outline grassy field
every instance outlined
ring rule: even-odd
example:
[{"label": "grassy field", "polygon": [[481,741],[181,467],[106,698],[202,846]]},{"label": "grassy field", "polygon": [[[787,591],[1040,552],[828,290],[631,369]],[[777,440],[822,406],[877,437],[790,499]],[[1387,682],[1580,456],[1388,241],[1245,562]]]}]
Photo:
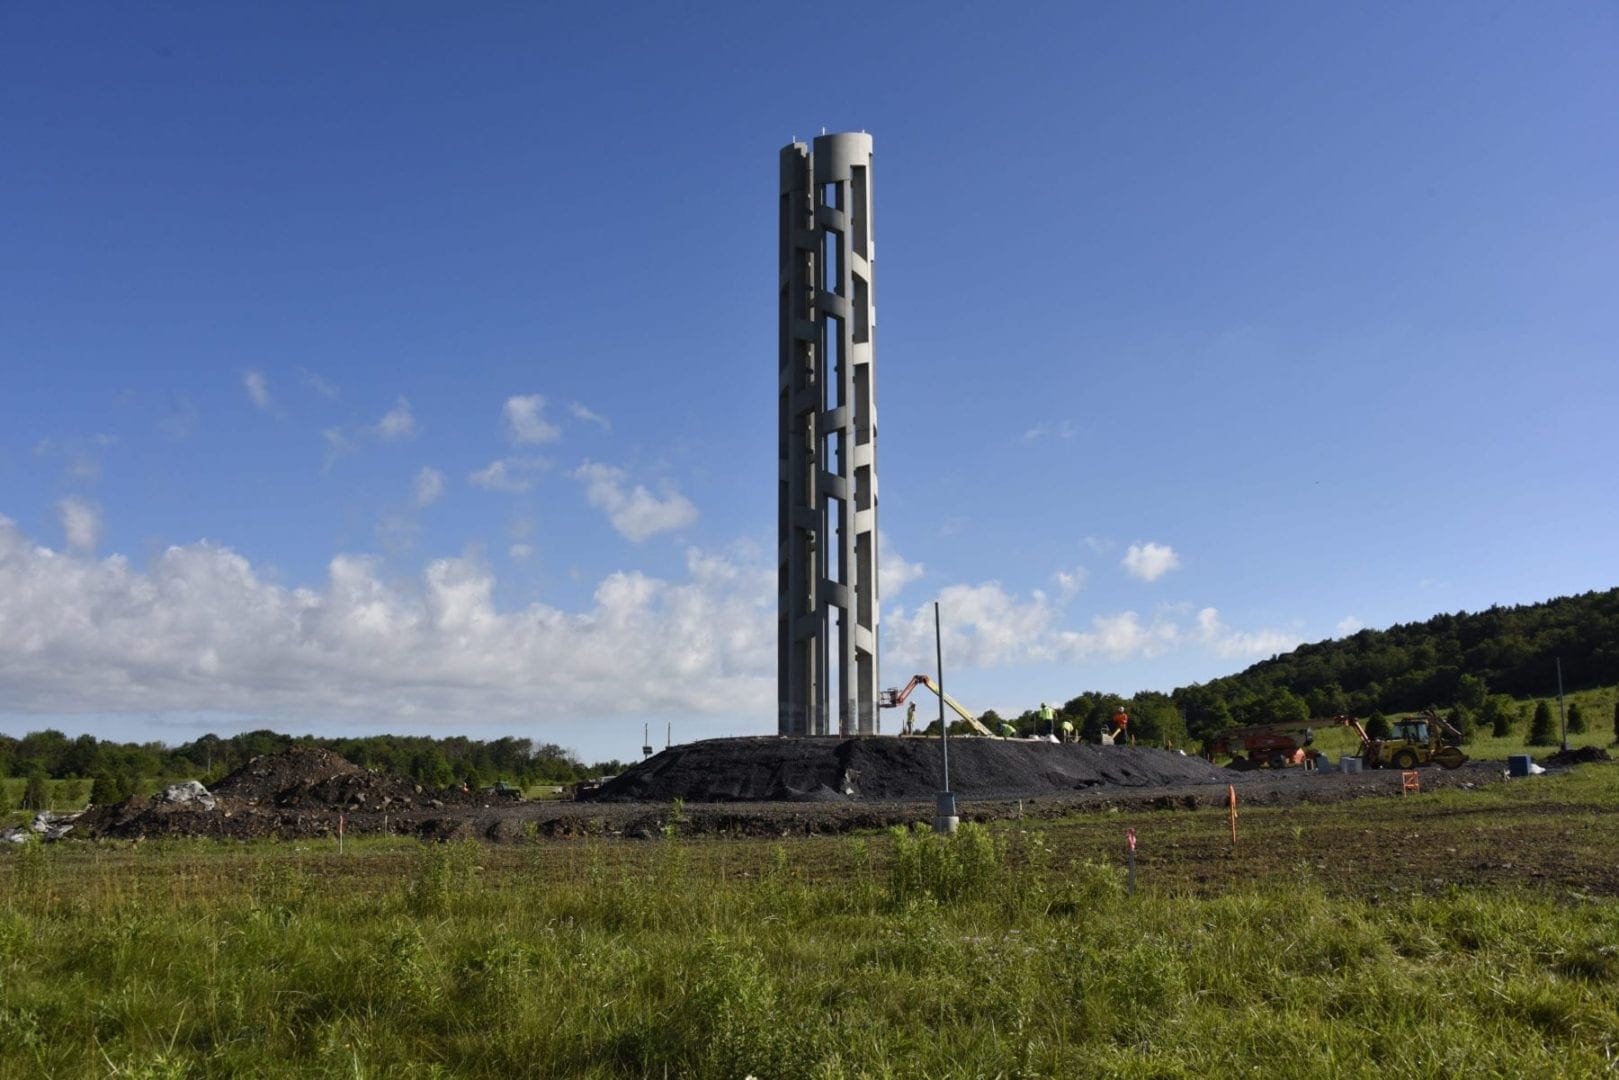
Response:
[{"label": "grassy field", "polygon": [[[1619,1049],[1619,901],[1611,854],[1619,840],[1619,776],[1601,766],[1478,791],[1271,810],[1243,808],[1236,850],[1220,812],[1094,815],[1046,824],[966,830],[954,839],[886,834],[838,839],[557,843],[486,847],[379,840],[346,846],[172,844],[32,846],[0,854],[0,1076],[634,1076],[721,1077],[1611,1075]],[[1126,825],[1141,835],[1140,891],[1126,896],[1121,841]]]}]

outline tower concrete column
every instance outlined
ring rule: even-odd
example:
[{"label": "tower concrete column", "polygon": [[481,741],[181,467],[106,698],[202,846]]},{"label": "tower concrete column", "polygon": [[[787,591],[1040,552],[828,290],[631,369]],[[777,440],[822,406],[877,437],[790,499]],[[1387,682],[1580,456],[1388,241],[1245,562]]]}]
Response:
[{"label": "tower concrete column", "polygon": [[796,142],[782,149],[779,249],[778,728],[781,734],[873,734],[879,730],[877,496],[871,137],[861,132],[819,136],[810,147]]}]

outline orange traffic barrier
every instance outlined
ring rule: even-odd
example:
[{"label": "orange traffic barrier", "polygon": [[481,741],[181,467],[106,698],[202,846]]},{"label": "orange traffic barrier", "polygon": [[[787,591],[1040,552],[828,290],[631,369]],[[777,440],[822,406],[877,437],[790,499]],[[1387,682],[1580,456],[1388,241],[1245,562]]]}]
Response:
[{"label": "orange traffic barrier", "polygon": [[1402,785],[1402,794],[1419,793],[1421,789],[1419,773],[1413,770],[1406,770],[1401,773]]}]

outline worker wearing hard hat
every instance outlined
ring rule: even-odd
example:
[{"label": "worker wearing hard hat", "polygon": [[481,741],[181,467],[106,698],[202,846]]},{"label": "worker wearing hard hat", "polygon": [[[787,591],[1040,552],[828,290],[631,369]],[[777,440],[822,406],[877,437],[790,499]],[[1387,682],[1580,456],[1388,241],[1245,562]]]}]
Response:
[{"label": "worker wearing hard hat", "polygon": [[908,735],[914,734],[914,723],[917,705],[914,700],[908,704],[905,720],[904,733]]},{"label": "worker wearing hard hat", "polygon": [[1129,717],[1121,704],[1112,719],[1114,726],[1114,738],[1116,743],[1122,735],[1129,744],[1133,745],[1134,741],[1133,736],[1128,734]]},{"label": "worker wearing hard hat", "polygon": [[1061,722],[1062,736],[1064,742],[1070,742],[1074,741],[1075,735],[1075,728],[1073,722],[1065,719]]},{"label": "worker wearing hard hat", "polygon": [[1055,714],[1053,709],[1046,703],[1042,701],[1038,714],[1041,725],[1046,728],[1047,734],[1055,737]]}]

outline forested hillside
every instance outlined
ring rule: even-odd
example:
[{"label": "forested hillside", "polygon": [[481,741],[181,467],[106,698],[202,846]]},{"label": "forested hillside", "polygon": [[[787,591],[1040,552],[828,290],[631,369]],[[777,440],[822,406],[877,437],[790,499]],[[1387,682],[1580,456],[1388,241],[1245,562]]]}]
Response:
[{"label": "forested hillside", "polygon": [[1363,630],[1347,638],[1304,645],[1231,676],[1176,690],[1172,696],[1194,738],[1229,725],[1310,715],[1391,713],[1481,700],[1486,693],[1526,697],[1555,692],[1557,660],[1561,660],[1564,684],[1569,691],[1619,683],[1619,588],[1528,605],[1440,615],[1419,623],[1400,624],[1383,631]]}]

